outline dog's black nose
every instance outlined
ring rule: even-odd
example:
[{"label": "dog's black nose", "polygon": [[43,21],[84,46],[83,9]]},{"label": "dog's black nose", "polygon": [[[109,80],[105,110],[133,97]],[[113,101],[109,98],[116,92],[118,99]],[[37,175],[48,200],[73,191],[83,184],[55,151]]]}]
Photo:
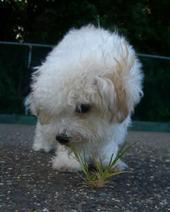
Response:
[{"label": "dog's black nose", "polygon": [[56,136],[56,139],[59,143],[65,145],[63,144],[68,144],[70,139],[69,138],[66,134],[60,134]]}]

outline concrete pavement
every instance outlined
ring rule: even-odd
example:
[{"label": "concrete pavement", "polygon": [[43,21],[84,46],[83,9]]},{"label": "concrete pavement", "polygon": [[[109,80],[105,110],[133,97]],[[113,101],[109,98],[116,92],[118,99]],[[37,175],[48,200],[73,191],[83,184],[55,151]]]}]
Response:
[{"label": "concrete pavement", "polygon": [[68,173],[57,173],[51,167],[51,155],[46,153],[34,152],[31,149],[33,134],[34,130],[34,126],[22,125],[16,125],[0,124],[0,211],[27,211],[42,211],[46,212],[51,211],[57,211],[72,212],[81,211],[93,212],[97,211],[110,212],[141,212],[157,212],[155,211],[163,212],[170,211],[170,133],[129,132],[127,139],[129,144],[138,141],[125,157],[126,161],[129,166],[129,172],[112,178],[104,188],[92,189],[87,187],[82,184],[82,180],[78,174]]}]

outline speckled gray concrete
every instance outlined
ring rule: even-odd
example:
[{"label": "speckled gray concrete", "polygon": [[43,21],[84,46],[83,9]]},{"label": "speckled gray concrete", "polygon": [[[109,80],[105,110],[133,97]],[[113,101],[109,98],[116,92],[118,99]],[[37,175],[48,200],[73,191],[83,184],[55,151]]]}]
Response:
[{"label": "speckled gray concrete", "polygon": [[129,212],[153,212],[157,211],[161,212],[170,211],[170,134],[166,133],[130,132],[127,139],[131,143],[139,141],[130,151],[126,156],[126,160],[130,167],[129,172],[112,178],[104,188],[97,189],[93,189],[82,186],[82,180],[78,174],[64,173],[57,174],[55,170],[52,170],[50,161],[51,155],[44,153],[36,153],[31,150],[32,140],[34,127],[21,125],[1,125],[0,126],[0,211],[42,211],[46,212],[51,211],[61,212],[59,211],[70,212],[81,211],[93,212],[97,211],[110,212]]}]

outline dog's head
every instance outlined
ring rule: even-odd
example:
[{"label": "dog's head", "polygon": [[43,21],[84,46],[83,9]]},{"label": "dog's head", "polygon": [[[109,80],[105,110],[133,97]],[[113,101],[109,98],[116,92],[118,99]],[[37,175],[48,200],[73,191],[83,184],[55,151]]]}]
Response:
[{"label": "dog's head", "polygon": [[107,58],[103,57],[103,52],[95,56],[95,52],[91,55],[84,57],[81,54],[81,58],[76,60],[71,54],[72,59],[57,61],[52,65],[52,59],[54,55],[49,56],[48,60],[42,65],[34,76],[34,81],[32,86],[31,103],[31,110],[38,118],[42,126],[46,127],[48,126],[49,131],[57,141],[64,144],[72,142],[92,142],[109,139],[112,135],[113,131],[112,130],[114,125],[122,124],[127,117],[133,112],[135,106],[139,101],[142,94],[141,87],[141,82],[142,76],[140,70],[140,65],[131,47],[123,40],[121,40],[121,51],[114,53],[114,57],[111,56],[111,53],[107,54]]}]

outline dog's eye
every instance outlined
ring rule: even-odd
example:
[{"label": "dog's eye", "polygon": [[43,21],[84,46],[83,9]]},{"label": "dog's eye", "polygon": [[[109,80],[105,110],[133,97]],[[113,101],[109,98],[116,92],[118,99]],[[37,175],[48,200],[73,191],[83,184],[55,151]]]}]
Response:
[{"label": "dog's eye", "polygon": [[78,113],[86,113],[90,111],[91,107],[89,104],[81,104],[76,106],[76,110],[74,110]]}]

